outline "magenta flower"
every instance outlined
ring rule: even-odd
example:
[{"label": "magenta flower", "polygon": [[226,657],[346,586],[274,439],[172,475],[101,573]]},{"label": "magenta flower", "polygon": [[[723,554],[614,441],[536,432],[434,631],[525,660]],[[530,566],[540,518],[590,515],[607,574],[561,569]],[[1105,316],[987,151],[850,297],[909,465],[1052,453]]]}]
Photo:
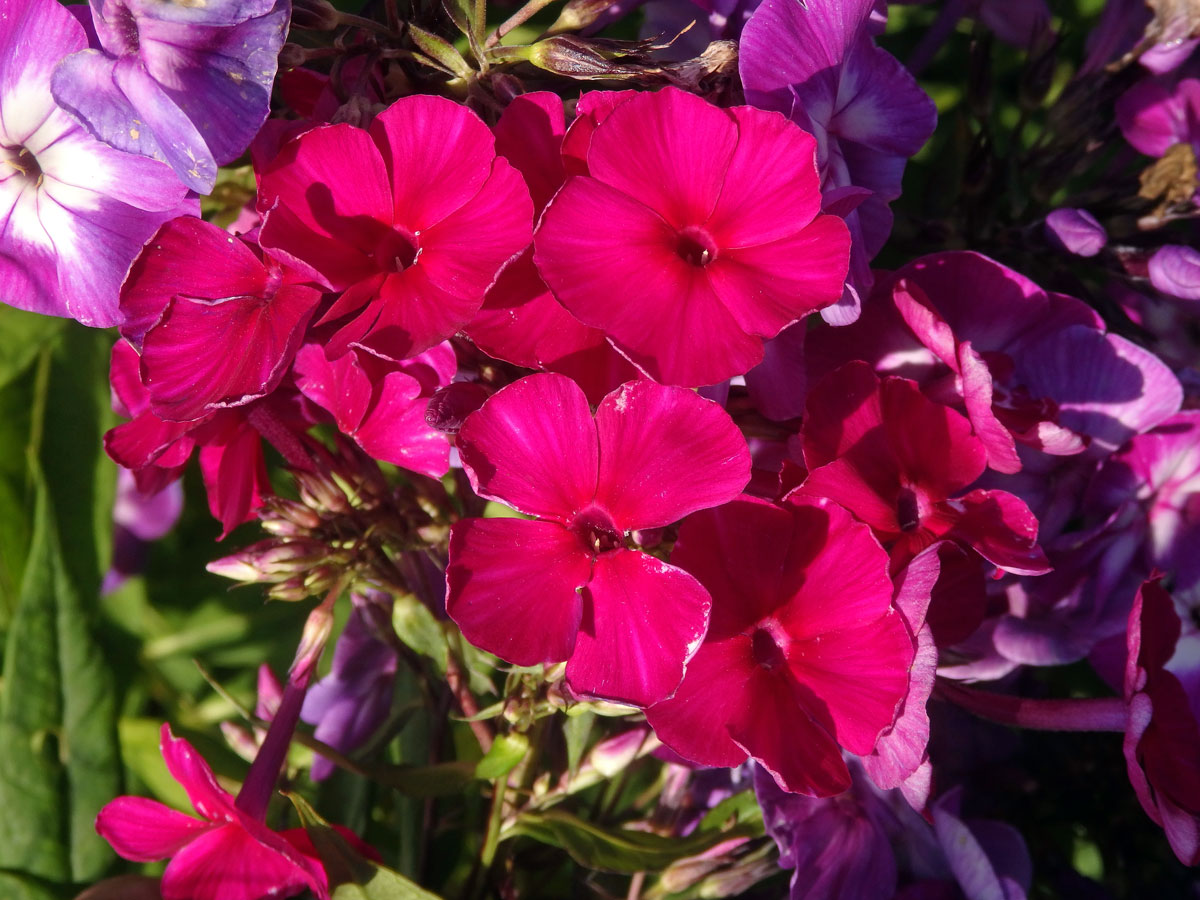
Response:
[{"label": "magenta flower", "polygon": [[211,193],[219,166],[231,162],[245,150],[269,112],[270,93],[290,16],[290,0],[208,0],[202,3],[161,3],[154,0],[90,0],[90,10],[100,48],[83,50],[66,57],[53,74],[54,99],[84,122],[92,133],[113,147],[166,162],[186,186],[200,193]]},{"label": "magenta flower", "polygon": [[173,737],[168,726],[163,724],[160,744],[163,757],[172,776],[184,787],[199,818],[183,814],[153,800],[131,796],[121,796],[106,805],[97,816],[96,829],[122,857],[139,863],[170,858],[161,882],[162,900],[260,900],[264,897],[289,897],[309,888],[322,900],[328,900],[327,878],[319,862],[236,806],[234,797],[220,787],[207,763],[186,740]]},{"label": "magenta flower", "polygon": [[141,350],[140,373],[154,414],[169,421],[194,421],[220,409],[241,406],[270,393],[279,384],[290,365],[321,295],[316,289],[300,283],[296,274],[257,252],[257,248],[200,219],[188,217],[166,223],[135,262],[122,289],[123,335]]},{"label": "magenta flower", "polygon": [[566,677],[572,692],[645,706],[672,694],[708,623],[709,595],[691,575],[626,545],[629,531],[666,526],[698,509],[723,503],[737,495],[749,479],[749,452],[739,431],[721,408],[690,391],[642,381],[628,383],[604,398],[593,417],[581,389],[563,375],[531,375],[498,392],[464,423],[457,439],[464,467],[478,495],[505,503],[537,519],[466,519],[453,525],[449,549],[447,611],[471,642],[519,666],[567,660]]},{"label": "magenta flower", "polygon": [[318,127],[291,141],[260,176],[259,204],[265,215],[260,241],[265,249],[293,260],[333,290],[344,292],[320,321],[342,323],[325,348],[332,359],[345,353],[352,344],[394,361],[415,355],[450,337],[475,315],[500,270],[529,244],[532,226],[532,203],[519,173],[497,153],[491,132],[475,114],[446,98],[410,95],[382,112],[367,131],[343,124]]},{"label": "magenta flower", "polygon": [[691,386],[711,384],[746,371],[763,359],[763,341],[807,314],[835,302],[842,294],[850,242],[842,220],[821,214],[813,138],[780,116],[745,106],[722,110],[675,88],[637,95],[618,105],[594,129],[586,153],[587,174],[570,177],[544,212],[535,239],[535,263],[556,298],[581,322],[600,329],[634,363],[659,382]]},{"label": "magenta flower", "polygon": [[830,501],[802,498],[783,508],[747,497],[691,516],[683,524],[671,559],[707,587],[713,599],[711,628],[674,696],[646,710],[647,719],[663,743],[685,758],[704,765],[733,766],[753,758],[765,767],[784,790],[824,797],[842,792],[852,784],[841,750],[869,754],[908,691],[915,644],[903,617],[893,607],[887,555],[867,528]]},{"label": "magenta flower", "polygon": [[[907,70],[894,57],[874,44],[871,16],[877,4],[872,0],[808,0],[804,3],[774,2],[762,4],[746,24],[740,44],[739,69],[748,101],[765,109],[778,110],[815,136],[822,191],[827,193],[853,186],[871,193],[845,216],[854,244],[850,265],[851,281],[860,292],[870,288],[872,278],[868,262],[880,251],[892,228],[892,215],[888,204],[899,196],[906,161],[920,149],[936,126],[936,107]],[[838,325],[857,316],[856,302],[850,296],[838,308]]]},{"label": "magenta flower", "polygon": [[1179,299],[1192,301],[1200,300],[1200,253],[1195,248],[1181,245],[1167,245],[1158,249],[1148,261],[1148,273],[1151,283],[1158,291]]},{"label": "magenta flower", "polygon": [[1200,150],[1200,81],[1195,78],[1182,79],[1172,86],[1162,79],[1147,78],[1134,85],[1117,100],[1116,107],[1117,122],[1126,140],[1138,151],[1152,157],[1163,157],[1171,146],[1182,143],[1191,145],[1194,150]]},{"label": "magenta flower", "polygon": [[450,446],[444,434],[426,423],[427,404],[436,390],[449,384],[457,367],[453,348],[444,343],[398,364],[356,349],[331,362],[318,344],[306,344],[300,351],[295,362],[296,384],[305,396],[332,414],[338,428],[372,457],[436,478],[444,475],[449,467]]},{"label": "magenta flower", "polygon": [[1129,619],[1123,695],[1129,711],[1123,747],[1129,776],[1142,807],[1153,821],[1162,826],[1177,857],[1187,866],[1200,864],[1200,768],[1195,751],[1200,745],[1200,727],[1179,679],[1165,668],[1175,651],[1182,628],[1170,596],[1163,588],[1159,577],[1145,582],[1138,591]]},{"label": "magenta flower", "polygon": [[88,45],[82,25],[61,5],[53,0],[0,0],[0,57],[6,61],[0,75],[0,106],[5,112],[0,124],[0,297],[6,304],[44,314],[72,317],[87,325],[106,327],[119,323],[118,292],[129,265],[144,243],[164,220],[196,210],[194,202],[185,201],[186,190],[164,164],[115,150],[93,138],[78,122],[56,105],[50,94],[51,71],[61,58]]},{"label": "magenta flower", "polygon": [[[593,403],[624,382],[638,377],[638,371],[608,343],[602,331],[582,324],[556,301],[535,267],[532,246],[502,272],[479,311],[465,329],[471,340],[492,357],[522,366],[555,371],[573,378]],[[495,128],[497,151],[519,170],[530,189],[537,217],[565,180],[564,149],[565,119],[561,98],[550,92],[534,92],[518,96],[504,110]],[[590,98],[601,92],[592,92],[579,100],[576,116],[587,117]]]},{"label": "magenta flower", "polygon": [[831,498],[871,527],[878,539],[889,546],[895,565],[902,565],[937,540],[950,539],[972,549],[998,567],[1019,574],[1042,574],[1050,569],[1037,542],[1037,520],[1023,501],[1004,490],[965,490],[986,471],[987,450],[965,417],[923,395],[914,381],[890,376],[881,381],[865,362],[852,362],[830,374],[809,395],[803,430],[803,455],[809,474],[795,495]]}]

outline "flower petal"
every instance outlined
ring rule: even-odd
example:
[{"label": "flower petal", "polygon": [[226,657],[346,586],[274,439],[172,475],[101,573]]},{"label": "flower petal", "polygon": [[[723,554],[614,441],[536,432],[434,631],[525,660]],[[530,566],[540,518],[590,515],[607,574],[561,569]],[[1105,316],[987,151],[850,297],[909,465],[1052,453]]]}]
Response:
[{"label": "flower petal", "polygon": [[515,519],[465,519],[452,526],[447,571],[447,611],[471,643],[519,666],[567,660],[575,647],[582,611],[580,590],[591,577],[592,557],[577,536],[556,523]]},{"label": "flower petal", "polygon": [[719,405],[688,390],[642,380],[627,383],[606,397],[596,411],[596,426],[599,437],[599,478],[595,501],[606,509],[621,530],[667,526],[698,509],[719,505],[736,497],[750,480],[750,456],[744,438],[726,412]]},{"label": "flower petal", "polygon": [[572,381],[558,374],[541,374],[526,377],[495,394],[463,424],[458,437],[459,451],[472,486],[482,496],[504,502],[525,513],[566,523],[574,514],[591,502],[596,492],[599,452],[596,430],[585,395]]},{"label": "flower petal", "polygon": [[681,681],[687,661],[696,653],[707,628],[711,602],[708,593],[690,574],[637,551],[619,550],[596,558],[591,579],[583,593],[583,610],[578,638],[566,670],[567,682],[575,693],[641,707],[648,706],[673,694]]},{"label": "flower petal", "polygon": [[108,803],[99,813],[96,820],[96,830],[122,858],[137,862],[155,861],[174,856],[200,833],[214,827],[211,822],[200,820],[171,809],[156,801],[141,797],[121,796]]}]

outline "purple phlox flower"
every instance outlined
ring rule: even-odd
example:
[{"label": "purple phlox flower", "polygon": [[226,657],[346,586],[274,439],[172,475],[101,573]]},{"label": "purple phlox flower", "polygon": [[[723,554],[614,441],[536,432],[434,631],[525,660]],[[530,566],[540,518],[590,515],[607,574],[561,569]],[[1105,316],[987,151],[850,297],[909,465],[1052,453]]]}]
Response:
[{"label": "purple phlox flower", "polygon": [[218,166],[232,161],[245,150],[269,112],[270,93],[290,16],[290,0],[209,0],[203,4],[165,3],[154,0],[89,0],[100,47],[74,53],[63,60],[53,74],[53,97],[86,124],[91,132],[111,146],[168,163],[187,187],[204,194],[212,191]]},{"label": "purple phlox flower", "polygon": [[1067,252],[1084,257],[1096,256],[1107,244],[1107,233],[1103,226],[1087,210],[1072,208],[1061,208],[1050,213],[1045,220],[1045,234],[1052,244]]},{"label": "purple phlox flower", "polygon": [[[392,597],[377,591],[352,595],[354,607],[335,648],[331,673],[310,688],[301,712],[303,721],[316,726],[315,737],[343,753],[362,745],[383,721],[390,710],[398,657],[393,645],[385,636],[391,631]],[[314,758],[311,774],[313,781],[321,781],[333,773],[334,763],[319,755]]]},{"label": "purple phlox flower", "polygon": [[0,110],[0,297],[9,305],[43,314],[71,317],[91,326],[106,327],[119,323],[118,294],[122,279],[143,244],[166,218],[199,211],[194,202],[185,201],[185,189],[163,164],[118,151],[98,141],[56,104],[50,94],[51,71],[63,56],[86,47],[85,31],[67,9],[52,0],[0,0]]},{"label": "purple phlox flower", "polygon": [[149,544],[162,538],[174,527],[182,511],[183,503],[182,482],[173,482],[158,490],[144,492],[139,489],[133,471],[118,466],[117,490],[113,511],[114,530],[112,563],[102,583],[101,593],[113,592],[128,578],[141,572],[145,565]]},{"label": "purple phlox flower", "polygon": [[1173,84],[1168,79],[1146,78],[1136,84],[1119,97],[1115,107],[1117,122],[1126,140],[1138,151],[1152,157],[1163,157],[1174,144],[1190,144],[1195,152],[1200,152],[1200,79],[1185,78]]},{"label": "purple phlox flower", "polygon": [[1200,300],[1200,252],[1191,247],[1179,245],[1169,245],[1159,248],[1150,259],[1148,265],[1148,271],[1151,284],[1159,291],[1172,297],[1183,300]]},{"label": "purple phlox flower", "polygon": [[1159,3],[1154,11],[1146,0],[1107,0],[1098,23],[1089,35],[1086,46],[1087,56],[1079,72],[1082,76],[1097,71],[1110,62],[1127,59],[1129,54],[1140,53],[1138,60],[1143,67],[1156,74],[1165,74],[1175,69],[1188,59],[1200,39],[1192,36],[1193,27],[1188,3]]},{"label": "purple phlox flower", "polygon": [[803,4],[788,0],[766,0],[745,26],[740,47],[739,67],[748,103],[782,112],[816,137],[823,193],[853,185],[872,193],[845,216],[853,238],[849,290],[840,303],[821,313],[827,320],[839,325],[857,319],[858,295],[870,287],[873,279],[868,264],[885,242],[893,226],[889,202],[899,197],[906,160],[921,148],[936,127],[936,107],[910,74],[894,57],[874,44],[874,0],[808,0]]},{"label": "purple phlox flower", "polygon": [[1009,824],[992,820],[962,818],[960,812],[962,787],[956,787],[942,796],[932,807],[934,829],[947,863],[964,895],[971,900],[994,898],[998,900],[1024,900],[1030,888],[1032,877],[1032,863],[1028,849],[1021,834]]}]

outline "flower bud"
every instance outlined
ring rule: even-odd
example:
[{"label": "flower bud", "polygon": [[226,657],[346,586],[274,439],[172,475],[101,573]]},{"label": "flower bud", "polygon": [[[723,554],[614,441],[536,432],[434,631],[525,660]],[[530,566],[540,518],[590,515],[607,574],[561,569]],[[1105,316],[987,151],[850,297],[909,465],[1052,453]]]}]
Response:
[{"label": "flower bud", "polygon": [[565,32],[578,31],[594,23],[613,4],[614,0],[569,0],[560,13],[559,17],[547,30],[547,34],[555,35]]},{"label": "flower bud", "polygon": [[525,48],[524,58],[536,67],[567,77],[586,80],[629,76],[639,74],[643,71],[640,67],[612,62],[594,44],[577,37],[566,35],[556,35]]}]

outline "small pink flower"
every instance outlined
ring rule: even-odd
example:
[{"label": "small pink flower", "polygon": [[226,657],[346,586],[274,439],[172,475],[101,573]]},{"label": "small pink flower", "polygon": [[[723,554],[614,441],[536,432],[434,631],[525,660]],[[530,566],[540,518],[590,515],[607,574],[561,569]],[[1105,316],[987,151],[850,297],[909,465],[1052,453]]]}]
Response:
[{"label": "small pink flower", "polygon": [[691,386],[712,384],[750,369],[763,358],[763,342],[792,322],[841,298],[849,257],[849,235],[842,220],[822,214],[813,138],[781,115],[744,106],[724,110],[672,87],[619,102],[595,127],[586,150],[587,175],[571,176],[544,211],[535,239],[535,263],[555,296],[579,321],[601,330],[628,358],[659,382]]},{"label": "small pink flower", "polygon": [[218,785],[209,766],[186,740],[173,737],[167,724],[162,726],[161,750],[170,774],[184,787],[199,818],[188,816],[147,798],[120,796],[100,810],[95,827],[122,857],[139,863],[170,858],[161,882],[162,900],[261,900],[265,897],[289,897],[309,888],[321,900],[329,898],[325,872],[309,846],[297,845],[288,840],[296,835],[276,833],[236,807],[234,797]]},{"label": "small pink flower", "polygon": [[344,354],[352,344],[395,360],[418,354],[451,336],[475,315],[500,270],[530,243],[533,207],[519,172],[497,155],[492,135],[476,114],[445,98],[410,95],[383,111],[367,131],[345,124],[318,127],[289,142],[260,177],[260,208],[266,212],[261,237],[264,248],[289,257],[333,290],[344,292],[320,321],[342,323],[325,348],[332,358]]},{"label": "small pink flower", "polygon": [[679,755],[703,765],[736,766],[750,757],[761,763],[784,790],[824,797],[840,793],[852,784],[841,750],[869,754],[883,731],[892,725],[908,689],[915,644],[904,619],[893,606],[887,555],[867,528],[830,501],[804,498],[785,508],[745,496],[722,507],[693,514],[682,524],[672,560],[706,586],[714,599],[710,629],[674,696],[646,710],[647,718],[661,740]]},{"label": "small pink flower", "polygon": [[803,456],[810,474],[794,494],[833,499],[871,527],[878,539],[888,545],[897,568],[943,537],[969,547],[1000,568],[1019,574],[1042,574],[1050,569],[1043,552],[1037,545],[1038,521],[1023,501],[999,489],[962,492],[986,470],[987,450],[964,416],[925,397],[915,382],[897,377],[878,378],[866,362],[855,361],[840,368],[821,381],[808,397],[803,433]]},{"label": "small pink flower", "polygon": [[749,479],[750,459],[743,437],[722,408],[690,391],[642,381],[628,383],[602,400],[593,417],[581,388],[562,375],[532,375],[498,392],[464,422],[458,437],[464,468],[479,496],[503,502],[537,519],[466,519],[453,525],[449,549],[447,611],[471,642],[519,666],[567,660],[566,677],[573,692],[643,706],[671,695],[703,636],[708,620],[709,597],[694,577],[626,545],[629,531],[666,526],[696,510],[722,503],[737,495]]}]

